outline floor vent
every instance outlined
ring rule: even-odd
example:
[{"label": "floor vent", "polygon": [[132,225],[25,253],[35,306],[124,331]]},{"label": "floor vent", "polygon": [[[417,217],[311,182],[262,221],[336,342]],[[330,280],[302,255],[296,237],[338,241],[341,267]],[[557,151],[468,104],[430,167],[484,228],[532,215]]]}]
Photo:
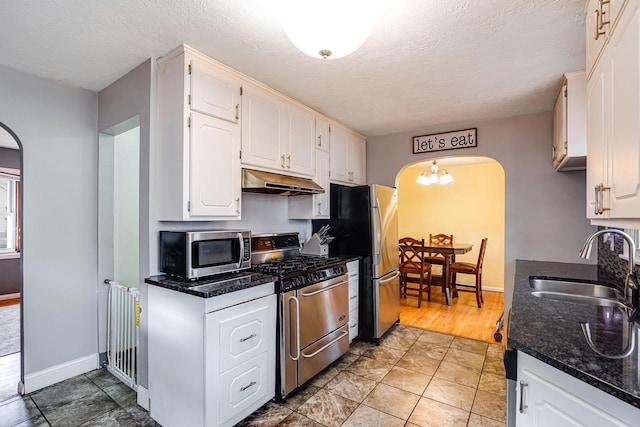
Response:
[{"label": "floor vent", "polygon": [[107,354],[107,370],[132,389],[137,391],[138,379],[139,320],[139,290],[134,287],[126,287],[108,279],[104,282],[109,285],[108,301]]}]

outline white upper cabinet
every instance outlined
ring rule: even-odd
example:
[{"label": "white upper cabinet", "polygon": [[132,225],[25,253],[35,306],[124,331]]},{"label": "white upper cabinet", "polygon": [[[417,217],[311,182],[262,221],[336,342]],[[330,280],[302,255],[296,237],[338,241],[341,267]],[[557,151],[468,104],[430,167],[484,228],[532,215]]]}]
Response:
[{"label": "white upper cabinet", "polygon": [[316,137],[316,149],[317,149],[329,152],[330,142],[330,126],[329,122],[319,117],[316,117],[315,125]]},{"label": "white upper cabinet", "polygon": [[159,60],[158,83],[158,143],[157,147],[159,191],[158,196],[159,202],[158,219],[170,221],[240,219],[241,176],[240,165],[240,142],[239,105],[241,82],[218,64],[184,46]]},{"label": "white upper cabinet", "polygon": [[331,142],[330,146],[331,156],[331,182],[340,183],[350,185],[361,185],[366,183],[366,140],[362,137],[336,124],[332,124],[330,138]]},{"label": "white upper cabinet", "polygon": [[191,110],[195,111],[235,123],[239,123],[240,115],[240,83],[237,78],[212,68],[210,64],[197,58],[191,58],[189,66],[191,86],[190,97],[189,99]]},{"label": "white upper cabinet", "polygon": [[242,105],[242,164],[251,167],[255,167],[286,174],[309,176],[313,176],[315,172],[314,154],[315,146],[315,116],[305,109],[285,100],[254,85],[246,84],[243,86]]},{"label": "white upper cabinet", "polygon": [[586,77],[584,71],[564,74],[563,82],[554,107],[554,130],[553,163],[555,169],[561,171],[586,169],[587,139],[587,122]]},{"label": "white upper cabinet", "polygon": [[588,0],[586,10],[587,14],[586,19],[586,66],[587,76],[589,78],[597,62],[603,51],[604,46],[609,40],[614,30],[618,23],[623,9],[627,0]]},{"label": "white upper cabinet", "polygon": [[320,194],[295,196],[289,197],[288,203],[289,219],[330,219],[330,190],[329,169],[330,165],[329,152],[317,149],[316,152],[316,172],[313,180],[326,191]]},{"label": "white upper cabinet", "polygon": [[608,40],[588,82],[588,155],[587,178],[587,217],[596,219],[600,218],[640,220],[640,15],[639,0],[629,0],[622,11],[613,30],[608,35]]}]

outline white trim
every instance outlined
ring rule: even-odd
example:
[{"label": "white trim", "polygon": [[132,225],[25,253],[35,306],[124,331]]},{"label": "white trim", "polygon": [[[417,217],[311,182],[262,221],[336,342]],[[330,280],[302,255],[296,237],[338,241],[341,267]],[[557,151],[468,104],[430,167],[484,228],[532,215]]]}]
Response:
[{"label": "white trim", "polygon": [[0,295],[0,301],[7,300],[16,299],[20,299],[21,294],[19,293],[10,293],[12,294],[8,294]]},{"label": "white trim", "polygon": [[483,286],[482,289],[484,291],[488,291],[504,293],[504,288],[491,287],[487,287]]},{"label": "white trim", "polygon": [[73,377],[99,368],[99,354],[97,353],[80,358],[39,371],[31,374],[25,375],[24,380],[23,393],[31,393],[35,391]]},{"label": "white trim", "polygon": [[11,259],[20,258],[21,254],[22,253],[18,252],[11,250],[13,251],[7,252],[0,252],[0,260],[5,259]]},{"label": "white trim", "polygon": [[137,392],[137,404],[149,412],[150,402],[149,390],[144,387],[140,385],[138,385]]}]

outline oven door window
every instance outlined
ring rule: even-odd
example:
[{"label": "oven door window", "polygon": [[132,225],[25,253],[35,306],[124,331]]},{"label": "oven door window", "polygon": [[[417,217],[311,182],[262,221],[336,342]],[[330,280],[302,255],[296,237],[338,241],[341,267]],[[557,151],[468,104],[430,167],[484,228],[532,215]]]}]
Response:
[{"label": "oven door window", "polygon": [[240,241],[236,238],[231,239],[225,239],[205,240],[197,241],[192,243],[192,268],[201,268],[232,264],[238,264],[240,256]]}]

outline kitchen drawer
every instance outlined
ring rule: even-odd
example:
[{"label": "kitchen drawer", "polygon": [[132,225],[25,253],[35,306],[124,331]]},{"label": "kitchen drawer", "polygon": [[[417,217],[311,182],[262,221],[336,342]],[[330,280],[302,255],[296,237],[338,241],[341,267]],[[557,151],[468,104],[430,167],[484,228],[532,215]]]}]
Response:
[{"label": "kitchen drawer", "polygon": [[274,367],[270,366],[268,354],[266,352],[228,371],[220,376],[219,415],[218,426],[232,426],[242,419],[250,414],[250,408],[256,404],[260,405],[272,397],[275,389],[275,378],[272,374]]},{"label": "kitchen drawer", "polygon": [[[274,342],[273,336],[275,329],[275,304],[270,303],[271,298],[262,298],[212,313],[206,316],[212,316],[212,322],[207,322],[207,327],[217,328],[219,339],[220,372],[223,373],[267,350]],[[209,330],[206,335],[209,336]]]},{"label": "kitchen drawer", "polygon": [[350,342],[358,336],[358,311],[357,309],[349,312],[349,340]]},{"label": "kitchen drawer", "polygon": [[357,310],[358,306],[359,300],[357,292],[355,294],[351,292],[351,288],[350,290],[349,295],[349,311]]}]

